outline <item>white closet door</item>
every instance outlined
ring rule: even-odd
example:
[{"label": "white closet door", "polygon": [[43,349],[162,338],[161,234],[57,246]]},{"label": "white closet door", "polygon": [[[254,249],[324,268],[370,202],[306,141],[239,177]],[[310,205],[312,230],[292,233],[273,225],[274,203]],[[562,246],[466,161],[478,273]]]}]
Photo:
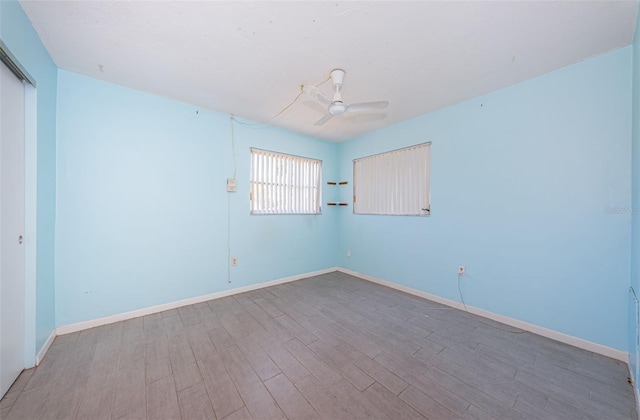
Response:
[{"label": "white closet door", "polygon": [[24,86],[4,64],[0,63],[0,396],[4,395],[24,368],[25,313],[24,266],[24,163]]}]

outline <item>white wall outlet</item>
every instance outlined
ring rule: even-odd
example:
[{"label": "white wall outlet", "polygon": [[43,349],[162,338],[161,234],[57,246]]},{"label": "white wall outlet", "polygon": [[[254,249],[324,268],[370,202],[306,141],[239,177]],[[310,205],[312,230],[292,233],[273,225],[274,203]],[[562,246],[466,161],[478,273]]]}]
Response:
[{"label": "white wall outlet", "polygon": [[351,251],[349,250],[347,250],[346,256],[349,257],[351,257]]},{"label": "white wall outlet", "polygon": [[233,266],[237,266],[238,262],[238,257],[235,257],[235,256],[231,258],[231,265]]},{"label": "white wall outlet", "polygon": [[464,276],[466,274],[466,270],[465,266],[461,266],[463,265],[459,266],[458,265],[457,274],[460,276]]},{"label": "white wall outlet", "polygon": [[227,192],[236,192],[236,180],[234,179],[227,179]]}]

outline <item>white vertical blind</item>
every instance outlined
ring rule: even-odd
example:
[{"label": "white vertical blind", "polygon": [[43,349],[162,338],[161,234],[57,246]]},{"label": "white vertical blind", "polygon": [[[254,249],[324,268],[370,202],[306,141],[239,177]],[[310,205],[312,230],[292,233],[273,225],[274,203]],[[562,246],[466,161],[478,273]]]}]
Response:
[{"label": "white vertical blind", "polygon": [[430,142],[414,146],[354,160],[354,213],[361,214],[428,216],[430,212]]},{"label": "white vertical blind", "polygon": [[319,214],[321,210],[321,161],[317,160],[252,148],[251,153],[251,214]]}]

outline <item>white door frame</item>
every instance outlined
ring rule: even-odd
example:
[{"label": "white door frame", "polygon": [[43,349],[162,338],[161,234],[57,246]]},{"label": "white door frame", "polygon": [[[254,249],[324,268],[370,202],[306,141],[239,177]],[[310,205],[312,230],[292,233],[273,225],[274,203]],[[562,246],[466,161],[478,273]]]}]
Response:
[{"label": "white door frame", "polygon": [[24,144],[25,150],[25,174],[24,178],[25,188],[25,269],[25,341],[24,345],[25,353],[25,368],[30,368],[39,363],[35,355],[39,351],[36,347],[36,284],[37,226],[37,90],[32,84],[25,84],[25,132]]},{"label": "white door frame", "polygon": [[0,38],[0,59],[17,77],[25,82],[24,137],[25,160],[24,164],[25,202],[25,223],[24,232],[25,272],[24,287],[25,299],[24,306],[25,310],[24,319],[25,324],[24,339],[24,367],[29,368],[36,365],[37,344],[36,331],[36,269],[37,237],[36,233],[37,225],[37,98],[36,81],[25,69]]}]

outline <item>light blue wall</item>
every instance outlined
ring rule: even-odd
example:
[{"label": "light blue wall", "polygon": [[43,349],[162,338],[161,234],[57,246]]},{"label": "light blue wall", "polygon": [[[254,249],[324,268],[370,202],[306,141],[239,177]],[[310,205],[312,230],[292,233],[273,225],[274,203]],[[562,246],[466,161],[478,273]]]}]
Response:
[{"label": "light blue wall", "polygon": [[[462,281],[465,303],[618,349],[627,350],[627,303],[630,272],[630,213],[606,214],[605,208],[629,209],[631,202],[631,47],[627,47],[480,97],[340,144],[339,150],[341,179],[352,181],[352,159],[431,140],[431,217],[395,217],[355,215],[346,211],[340,219],[342,238],[339,263],[346,268],[458,301],[456,266],[465,265],[469,274]],[[345,200],[351,196],[351,181],[344,193]]]},{"label": "light blue wall", "polygon": [[[249,147],[256,147],[322,159],[325,180],[331,180],[336,172],[336,145],[276,129],[253,129],[236,124],[234,129],[238,191],[230,195],[226,192],[226,179],[233,177],[233,157],[229,116],[110,84],[61,70],[58,77],[58,148],[56,266],[56,323],[64,325],[335,266],[337,224],[334,209],[327,209],[322,216],[249,216]],[[227,285],[227,201],[231,203],[231,250],[240,263],[231,269],[232,283]]]},{"label": "light blue wall", "polygon": [[[633,57],[632,110],[632,195],[631,260],[631,286],[635,289],[636,293],[640,294],[640,245],[640,28],[640,14],[639,12],[633,45]],[[635,303],[630,293],[629,298],[629,349],[631,370],[634,375],[638,387],[636,351],[638,350],[636,344],[636,314]]]},{"label": "light blue wall", "polygon": [[2,0],[0,4],[0,37],[21,64],[36,81],[37,87],[37,222],[36,275],[36,299],[27,300],[27,317],[33,311],[35,315],[35,349],[26,349],[28,359],[33,359],[34,355],[42,346],[55,327],[54,274],[55,198],[55,180],[56,174],[55,165],[56,141],[55,137],[56,113],[57,68],[16,0]]}]

